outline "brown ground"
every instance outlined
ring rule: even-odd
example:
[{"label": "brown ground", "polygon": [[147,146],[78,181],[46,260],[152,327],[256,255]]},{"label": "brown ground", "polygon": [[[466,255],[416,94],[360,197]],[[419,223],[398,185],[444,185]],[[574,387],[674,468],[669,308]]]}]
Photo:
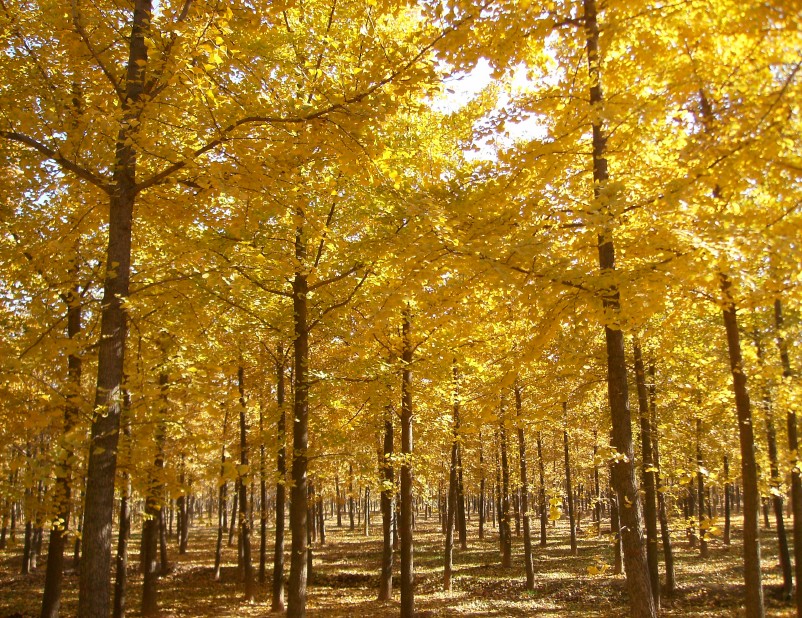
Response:
[{"label": "brown ground", "polygon": [[[443,535],[439,533],[436,518],[429,521],[420,518],[415,536],[416,607],[421,616],[465,616],[618,617],[627,615],[624,576],[588,575],[588,566],[612,562],[612,549],[607,540],[588,536],[580,537],[578,557],[569,556],[566,524],[549,529],[550,543],[546,548],[535,547],[536,590],[532,592],[525,591],[521,538],[514,538],[515,568],[504,570],[499,565],[495,531],[490,528],[487,540],[479,543],[474,525],[469,530],[469,550],[454,552],[455,569],[452,594],[441,593]],[[399,615],[398,590],[390,603],[376,602],[381,544],[377,525],[369,539],[356,532],[329,526],[326,546],[314,546],[314,580],[309,589],[308,614],[311,618],[352,616],[378,618]],[[249,605],[242,602],[242,588],[237,578],[235,548],[226,548],[222,583],[211,580],[215,529],[204,522],[191,530],[189,554],[180,557],[171,542],[171,557],[175,569],[161,581],[161,604],[165,618],[263,616],[269,614],[269,576],[271,568],[268,561],[268,582],[259,589],[256,603]],[[675,543],[678,590],[674,598],[663,602],[662,616],[688,616],[723,617],[738,616],[743,590],[739,539],[736,535],[732,548],[725,548],[718,540],[711,543],[710,558],[704,561],[684,541]],[[38,617],[44,576],[44,559],[34,575],[19,576],[21,546],[0,552],[0,618],[13,616]],[[767,617],[794,616],[792,606],[779,598],[780,579],[774,530],[762,532]],[[139,615],[141,577],[136,569],[138,542],[137,536],[131,542],[132,559],[129,574],[129,615]],[[65,576],[63,616],[76,615],[77,577],[71,569]],[[253,551],[258,557],[258,533]],[[269,532],[268,553],[273,549]]]}]

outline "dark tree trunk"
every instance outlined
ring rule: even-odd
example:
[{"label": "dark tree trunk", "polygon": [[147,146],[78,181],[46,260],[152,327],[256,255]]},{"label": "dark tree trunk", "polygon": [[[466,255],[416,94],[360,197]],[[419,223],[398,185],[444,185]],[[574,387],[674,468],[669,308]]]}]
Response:
[{"label": "dark tree trunk", "polygon": [[[54,492],[54,501],[57,511],[50,535],[41,618],[57,618],[59,613],[63,578],[64,552],[71,510],[72,486],[72,461],[74,453],[69,438],[80,414],[82,362],[81,356],[76,352],[69,352],[67,362],[67,382],[63,432],[64,439],[63,444],[64,451],[57,468]],[[74,345],[81,332],[82,309],[80,302],[80,290],[77,285],[63,296],[67,309],[67,339]],[[77,278],[77,261],[70,270],[71,276]]]},{"label": "dark tree trunk", "polygon": [[547,531],[548,515],[546,503],[545,476],[545,468],[542,450],[542,436],[541,431],[538,431],[536,440],[538,461],[539,477],[538,506],[540,518],[540,546],[546,546],[547,542]]},{"label": "dark tree trunk", "polygon": [[443,587],[445,592],[451,592],[452,586],[454,528],[458,494],[458,479],[457,475],[459,440],[459,413],[458,372],[455,359],[453,366],[453,383],[452,388],[453,410],[453,418],[451,448],[451,463],[449,471],[449,479],[447,499],[446,522],[445,533],[444,572]]},{"label": "dark tree trunk", "polygon": [[594,429],[594,468],[593,472],[594,484],[594,507],[593,511],[594,515],[594,519],[597,529],[597,535],[601,537],[601,498],[599,472],[599,465],[597,461],[598,449],[597,433]]},{"label": "dark tree trunk", "polygon": [[532,548],[531,529],[529,507],[529,487],[527,473],[527,464],[525,440],[522,413],[522,405],[521,388],[516,386],[515,391],[518,428],[517,428],[519,452],[521,491],[521,507],[523,523],[524,549],[524,559],[526,575],[526,590],[534,590],[534,568]]},{"label": "dark tree trunk", "polygon": [[764,614],[758,515],[759,501],[755,452],[755,440],[747,382],[742,360],[736,310],[731,291],[731,283],[728,277],[721,273],[721,288],[723,300],[723,318],[727,335],[728,348],[738,417],[742,467],[742,476],[744,501],[744,576],[746,589],[744,606],[747,618],[762,618]]},{"label": "dark tree trunk", "polygon": [[[778,552],[783,579],[782,595],[784,599],[790,600],[793,590],[792,568],[783,514],[783,500],[781,490],[782,480],[780,476],[779,461],[771,397],[768,386],[764,386],[762,402],[765,418],[768,451],[771,476],[770,482],[771,488],[771,500],[775,517],[778,541]],[[755,332],[754,337],[759,365],[762,370],[764,364],[762,343],[759,333]]]},{"label": "dark tree trunk", "polygon": [[[802,618],[802,474],[796,465],[791,469],[791,504],[793,516],[793,541],[795,561],[794,573],[796,580],[795,599],[798,618]],[[792,369],[783,327],[783,320],[782,305],[780,299],[775,299],[774,309],[776,340],[783,370],[783,381],[787,383],[791,381],[795,375]],[[789,405],[786,415],[787,425],[788,448],[791,453],[798,452],[797,421],[794,407]]]},{"label": "dark tree trunk", "polygon": [[[307,306],[308,281],[304,270],[300,269],[296,271],[293,281],[294,349],[294,400],[292,477],[290,510],[291,546],[291,558],[287,610],[289,618],[304,618],[306,614],[307,558],[308,510],[307,495],[308,404],[309,340]],[[306,242],[303,225],[296,227],[295,246],[295,257],[299,265],[305,264],[307,253]]]},{"label": "dark tree trunk", "polygon": [[238,530],[238,521],[240,488],[239,487],[241,479],[237,478],[234,483],[231,513],[228,530],[228,540],[227,544],[229,547],[233,546],[233,539]]},{"label": "dark tree trunk", "polygon": [[226,529],[227,495],[227,484],[225,480],[226,445],[227,439],[226,439],[228,420],[228,408],[226,407],[223,424],[221,456],[220,481],[218,499],[218,530],[215,555],[214,576],[214,581],[220,581],[221,577],[222,551],[224,534]]},{"label": "dark tree trunk", "polygon": [[479,439],[479,463],[481,476],[480,481],[479,510],[479,525],[478,536],[480,540],[484,540],[484,528],[486,520],[486,481],[484,463],[484,450],[482,437],[480,428]]},{"label": "dark tree trunk", "polygon": [[675,593],[676,584],[672,542],[668,525],[667,508],[660,472],[659,443],[657,428],[656,393],[655,370],[654,364],[650,364],[649,370],[650,382],[649,387],[651,436],[652,442],[653,464],[657,471],[655,475],[657,485],[656,489],[659,518],[666,573],[665,594],[670,597]]},{"label": "dark tree trunk", "polygon": [[401,568],[400,581],[401,599],[400,618],[414,618],[414,612],[413,512],[413,472],[411,459],[413,451],[413,428],[412,369],[413,351],[410,309],[406,308],[403,315],[402,384],[401,431],[401,451],[402,455],[400,496],[401,500],[400,527],[401,548],[400,552]]},{"label": "dark tree trunk", "polygon": [[168,381],[167,366],[167,352],[165,340],[163,338],[161,344],[162,363],[159,374],[160,398],[155,433],[156,453],[146,499],[145,519],[143,525],[142,537],[144,573],[142,599],[142,615],[153,616],[158,613],[158,577],[167,570],[166,553],[162,556],[160,565],[158,554],[165,502],[164,461],[164,447],[166,436],[166,419],[169,405],[167,399]]},{"label": "dark tree trunk", "polygon": [[705,520],[705,492],[704,477],[703,473],[704,463],[701,446],[701,440],[702,426],[701,419],[696,418],[696,442],[697,494],[698,516],[699,535],[700,545],[700,558],[707,558],[709,553],[707,540]]},{"label": "dark tree trunk", "polygon": [[129,414],[130,406],[130,395],[126,388],[124,392],[123,431],[125,439],[125,460],[122,472],[120,516],[117,549],[115,563],[115,582],[113,606],[113,618],[124,618],[126,611],[126,599],[128,556],[128,545],[130,537],[131,523],[131,505],[132,485],[130,472],[131,460],[131,431]]},{"label": "dark tree trunk", "polygon": [[240,412],[240,466],[243,471],[239,484],[239,522],[244,564],[245,594],[245,599],[249,604],[255,600],[255,587],[251,549],[251,528],[248,516],[248,507],[247,490],[248,484],[247,471],[249,467],[247,433],[246,404],[244,386],[244,368],[240,365],[238,369],[238,381]]},{"label": "dark tree trunk", "polygon": [[647,562],[649,571],[651,588],[655,606],[659,611],[660,605],[660,586],[658,556],[656,488],[657,484],[656,480],[657,468],[653,460],[653,451],[651,421],[645,371],[640,343],[636,336],[633,342],[634,365],[639,407],[639,413],[641,433],[642,468],[642,481],[644,489],[644,517],[646,529],[647,547]]},{"label": "dark tree trunk", "polygon": [[[604,326],[607,350],[608,394],[612,424],[612,446],[624,457],[612,464],[611,479],[619,499],[619,506],[626,504],[626,508],[619,508],[622,542],[629,596],[630,612],[633,618],[656,618],[656,613],[651,588],[642,529],[640,497],[635,472],[631,420],[628,398],[627,369],[625,360],[623,332],[614,325],[620,312],[620,298],[617,286],[611,285],[602,293],[603,308],[612,321]],[[606,137],[602,123],[602,114],[595,115],[592,127],[594,198],[600,205],[601,213],[607,220],[598,236],[599,267],[603,276],[615,272],[615,249],[610,224],[613,216],[606,204],[609,176],[606,155]],[[604,102],[602,91],[596,0],[583,0],[587,55],[590,81],[590,105],[597,110]]]},{"label": "dark tree trunk", "polygon": [[456,524],[461,550],[467,550],[467,523],[463,480],[462,457],[462,443],[458,441],[457,448],[457,503]]},{"label": "dark tree trunk", "polygon": [[[569,529],[570,551],[575,557],[578,553],[576,531],[575,510],[570,462],[569,439],[568,432],[566,427],[563,432],[564,457],[565,469],[566,493],[569,516]],[[567,404],[563,403],[564,416]]]},{"label": "dark tree trunk", "polygon": [[259,583],[263,585],[266,581],[267,539],[267,523],[268,515],[267,492],[266,448],[264,438],[265,434],[264,425],[264,409],[260,402],[259,411],[260,458],[260,539],[259,562]]},{"label": "dark tree trunk", "polygon": [[501,460],[501,507],[500,514],[501,544],[501,561],[503,569],[512,567],[512,543],[510,521],[509,478],[509,471],[507,445],[506,422],[506,412],[504,400],[502,400],[500,409],[499,424],[499,444]]},{"label": "dark tree trunk", "polygon": [[339,475],[335,473],[335,481],[336,503],[337,527],[342,529],[342,501],[341,490],[339,480]]},{"label": "dark tree trunk", "polygon": [[286,478],[286,417],[284,408],[285,390],[284,363],[284,352],[282,346],[279,346],[277,352],[277,362],[276,366],[277,378],[277,405],[278,409],[277,430],[277,471],[276,500],[275,504],[276,516],[271,609],[274,612],[284,612],[284,546],[285,524]]},{"label": "dark tree trunk", "polygon": [[104,412],[93,416],[88,461],[84,523],[82,532],[84,559],[80,571],[78,613],[83,618],[107,618],[110,608],[111,540],[110,528],[113,517],[114,495],[121,408],[121,394],[126,336],[126,313],[124,305],[129,293],[133,212],[137,192],[136,181],[137,148],[136,133],[144,105],[143,97],[148,59],[148,49],[145,40],[150,34],[152,0],[135,0],[124,89],[113,171],[113,181],[110,193],[108,240],[105,263],[106,270],[101,308],[96,395],[93,409]]},{"label": "dark tree trunk", "polygon": [[723,462],[725,482],[724,487],[724,514],[725,518],[723,536],[723,541],[724,545],[729,546],[731,545],[731,484],[729,478],[729,459],[727,455],[724,455]]},{"label": "dark tree trunk", "polygon": [[378,601],[390,601],[392,594],[393,554],[392,522],[393,518],[394,472],[392,463],[393,447],[393,425],[392,418],[393,412],[392,407],[388,405],[385,411],[383,446],[380,461],[380,468],[382,475],[381,509],[382,513],[383,547]]},{"label": "dark tree trunk", "polygon": [[355,531],[355,505],[354,496],[353,473],[353,464],[349,462],[349,490],[348,488],[349,498],[348,502],[349,510],[349,527],[351,531]]}]

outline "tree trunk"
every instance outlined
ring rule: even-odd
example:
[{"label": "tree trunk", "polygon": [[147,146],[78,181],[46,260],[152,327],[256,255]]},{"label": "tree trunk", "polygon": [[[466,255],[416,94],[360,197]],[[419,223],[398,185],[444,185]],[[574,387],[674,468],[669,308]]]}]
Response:
[{"label": "tree trunk", "polygon": [[124,396],[123,425],[123,434],[125,438],[125,461],[122,469],[121,500],[117,549],[115,563],[115,583],[113,605],[113,618],[124,618],[126,609],[127,570],[128,564],[128,545],[130,537],[131,521],[131,505],[132,485],[130,472],[131,460],[131,428],[129,415],[130,411],[130,395],[127,389],[122,392]]},{"label": "tree trunk", "polygon": [[[307,454],[308,442],[309,336],[307,318],[307,303],[308,281],[304,270],[300,268],[296,271],[293,281],[294,349],[294,393],[293,452],[291,477],[292,483],[290,511],[291,545],[291,558],[287,610],[289,618],[304,618],[306,613],[307,561],[307,509]],[[296,227],[295,246],[295,257],[299,266],[306,262],[307,250],[303,225]]]},{"label": "tree trunk", "polygon": [[735,305],[731,293],[731,282],[725,274],[721,273],[720,278],[723,303],[723,318],[726,329],[730,363],[738,417],[742,467],[742,476],[744,500],[744,550],[745,608],[747,618],[762,618],[764,614],[758,517],[759,499],[755,453],[755,439],[746,377],[743,366]]},{"label": "tree trunk", "polygon": [[[793,516],[793,541],[795,561],[795,574],[796,582],[795,597],[797,617],[802,618],[802,474],[797,463],[791,468],[791,504]],[[779,351],[783,372],[783,382],[790,385],[795,375],[791,367],[788,349],[783,329],[783,320],[782,305],[780,299],[776,299],[774,305],[776,343]],[[798,453],[797,420],[794,406],[789,405],[786,413],[788,442],[788,448],[791,453]]]},{"label": "tree trunk", "polygon": [[353,477],[353,464],[349,462],[349,499],[348,503],[349,507],[349,527],[351,531],[355,531],[355,509]]},{"label": "tree trunk", "polygon": [[[576,531],[575,512],[573,490],[570,463],[569,438],[566,425],[563,432],[566,491],[569,515],[569,529],[570,549],[571,555],[578,555]],[[563,402],[563,412],[565,417],[567,404]]]},{"label": "tree trunk", "polygon": [[[71,433],[78,420],[80,412],[82,361],[81,356],[72,350],[68,355],[67,364],[67,378],[63,433],[63,454],[60,458],[57,469],[54,492],[54,502],[56,506],[56,518],[51,529],[49,544],[41,618],[57,618],[59,613],[63,578],[64,551],[71,512],[72,474],[73,445],[71,443]],[[67,337],[71,344],[76,344],[81,331],[82,308],[80,302],[80,290],[77,285],[63,296],[67,309]],[[70,270],[71,277],[77,278],[77,262],[74,262]]]},{"label": "tree trunk", "polygon": [[666,575],[665,592],[666,596],[671,596],[675,593],[676,584],[672,543],[668,524],[667,507],[660,473],[659,442],[657,428],[655,366],[651,363],[649,369],[650,382],[649,387],[649,395],[651,434],[652,440],[653,464],[656,469],[656,491],[658,507],[658,514],[660,525]]},{"label": "tree trunk", "polygon": [[445,592],[452,592],[453,546],[455,519],[457,504],[458,486],[457,470],[458,464],[459,432],[459,415],[458,372],[455,359],[452,369],[453,382],[452,386],[453,414],[451,449],[451,463],[449,471],[449,483],[448,488],[445,533],[444,572],[443,587]]},{"label": "tree trunk", "polygon": [[267,522],[268,516],[267,493],[266,447],[264,438],[265,434],[264,425],[264,411],[262,403],[260,401],[259,412],[260,457],[260,539],[259,562],[259,583],[263,585],[266,581],[267,538]]},{"label": "tree trunk", "polygon": [[505,403],[502,398],[499,419],[499,432],[502,480],[501,481],[501,509],[500,513],[501,547],[502,558],[501,561],[503,569],[512,567],[512,545],[510,522],[509,477],[509,471],[507,447],[506,424],[506,414]]},{"label": "tree trunk", "polygon": [[115,480],[120,422],[121,402],[127,319],[124,305],[129,293],[133,212],[136,196],[137,128],[144,105],[143,96],[148,59],[148,49],[145,40],[150,34],[152,0],[135,0],[125,83],[116,148],[109,208],[108,240],[105,263],[106,270],[101,308],[96,394],[88,460],[84,523],[82,532],[84,559],[80,571],[78,613],[82,618],[107,618],[110,608],[111,540],[110,528],[113,517]]},{"label": "tree trunk", "polygon": [[339,475],[335,474],[336,505],[337,525],[338,528],[342,528],[342,504],[341,490],[339,480]]},{"label": "tree trunk", "polygon": [[271,608],[271,612],[283,612],[285,608],[284,601],[284,547],[285,525],[286,477],[286,425],[284,405],[285,394],[284,357],[283,347],[278,345],[276,369],[277,375],[277,386],[276,390],[278,412],[277,427],[277,477],[275,511],[276,511],[275,536]]},{"label": "tree trunk", "polygon": [[613,572],[616,576],[623,572],[622,546],[621,537],[618,498],[613,491],[610,500],[611,508],[611,513],[610,517],[611,523],[611,534],[613,538],[614,546],[614,567]]},{"label": "tree trunk", "polygon": [[725,518],[723,536],[723,541],[724,545],[729,546],[731,545],[731,484],[729,478],[729,460],[727,455],[724,455],[723,462],[725,482],[724,489],[724,510]]},{"label": "tree trunk", "polygon": [[479,525],[478,536],[480,540],[484,540],[484,528],[486,520],[486,481],[484,463],[483,442],[480,427],[479,438],[479,449],[480,483],[479,508]]},{"label": "tree trunk", "polygon": [[639,407],[639,413],[641,433],[642,468],[642,479],[644,490],[644,515],[647,543],[647,561],[650,577],[651,589],[656,609],[660,609],[660,588],[657,537],[656,475],[657,469],[653,460],[653,451],[650,413],[644,363],[639,339],[635,337],[633,343],[634,364]]},{"label": "tree trunk", "polygon": [[393,425],[392,418],[393,412],[392,407],[388,405],[385,410],[383,446],[380,461],[380,469],[383,475],[382,482],[381,503],[382,519],[383,547],[378,601],[390,601],[392,594],[393,554],[392,522],[393,518],[394,472],[392,463],[393,447]]},{"label": "tree trunk", "polygon": [[255,599],[255,588],[251,549],[251,528],[248,516],[248,505],[247,494],[249,470],[247,431],[246,404],[244,386],[244,369],[241,364],[238,369],[238,381],[240,412],[240,465],[239,500],[239,517],[240,535],[243,553],[245,588],[245,599],[247,603],[252,603]]},{"label": "tree trunk", "polygon": [[218,500],[218,530],[215,557],[214,574],[214,581],[220,581],[221,577],[222,551],[223,539],[226,528],[227,496],[227,484],[224,476],[225,472],[226,452],[226,439],[228,420],[228,409],[226,405],[224,416],[222,438],[220,480]]},{"label": "tree trunk", "polygon": [[457,448],[457,502],[456,525],[461,550],[467,550],[467,525],[463,479],[462,456],[462,443],[458,441]]},{"label": "tree trunk", "polygon": [[153,616],[158,613],[158,578],[166,569],[164,555],[160,565],[158,556],[163,511],[165,504],[164,456],[164,446],[166,438],[166,421],[169,405],[167,398],[168,382],[166,340],[161,338],[161,364],[159,376],[160,391],[155,433],[156,453],[146,499],[145,519],[143,524],[142,541],[144,552],[144,570],[142,600],[142,615]]},{"label": "tree trunk", "polygon": [[701,447],[701,434],[702,432],[701,419],[696,418],[696,442],[697,494],[698,518],[700,549],[700,557],[704,559],[708,557],[708,549],[705,520],[705,490],[703,470],[704,468],[704,462]]},{"label": "tree trunk", "polygon": [[525,441],[522,413],[522,399],[520,386],[516,386],[515,391],[518,426],[517,430],[518,438],[520,470],[521,492],[521,507],[523,523],[524,549],[524,559],[526,575],[526,590],[534,591],[534,572],[529,505],[529,488],[527,474],[527,465]]},{"label": "tree trunk", "polygon": [[[619,515],[621,522],[621,533],[631,614],[633,618],[656,618],[656,610],[652,595],[642,529],[640,497],[634,467],[634,459],[623,332],[615,324],[620,312],[620,296],[616,286],[612,283],[603,293],[603,307],[610,320],[604,327],[607,348],[608,394],[612,424],[612,445],[623,457],[612,464],[611,478],[619,499]],[[583,0],[587,55],[590,81],[590,104],[599,113],[604,102],[602,93],[599,45],[599,28],[597,17],[596,0]],[[606,137],[602,124],[603,114],[594,112],[592,129],[594,198],[600,205],[601,214],[609,220],[612,216],[606,203],[609,177],[606,156]],[[610,227],[606,222],[598,238],[599,267],[602,275],[608,276],[615,271],[615,248]]]},{"label": "tree trunk", "polygon": [[548,513],[546,503],[545,478],[545,468],[542,450],[542,433],[538,430],[536,438],[539,474],[538,506],[540,517],[540,546],[546,546],[547,542],[547,533]]},{"label": "tree trunk", "polygon": [[413,478],[412,459],[413,448],[412,367],[413,353],[410,310],[407,306],[403,314],[402,390],[401,427],[401,450],[402,456],[401,473],[401,496],[400,531],[401,549],[400,553],[401,567],[400,581],[401,597],[401,605],[400,612],[401,618],[414,618],[414,569],[413,546]]}]

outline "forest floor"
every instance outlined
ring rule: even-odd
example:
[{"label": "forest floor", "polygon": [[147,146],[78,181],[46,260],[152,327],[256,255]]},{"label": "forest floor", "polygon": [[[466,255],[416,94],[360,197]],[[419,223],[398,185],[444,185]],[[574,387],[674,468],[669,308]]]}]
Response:
[{"label": "forest floor", "polygon": [[[415,535],[416,609],[420,616],[468,616],[615,617],[628,615],[624,575],[590,575],[587,568],[601,564],[612,565],[612,548],[607,538],[580,535],[578,556],[570,556],[566,523],[550,529],[547,547],[534,546],[535,591],[526,592],[521,537],[514,537],[514,568],[500,568],[496,531],[489,525],[485,541],[478,541],[475,516],[469,528],[468,551],[454,550],[453,592],[442,593],[443,538],[436,517],[427,521],[420,517]],[[268,533],[267,582],[259,588],[255,604],[244,604],[236,566],[236,547],[226,547],[221,583],[212,581],[216,529],[205,521],[191,529],[188,554],[179,557],[173,540],[170,544],[171,572],[160,580],[160,602],[164,618],[263,616],[269,614],[272,531]],[[371,536],[329,525],[326,546],[314,545],[314,565],[307,606],[310,618],[337,617],[394,617],[399,615],[399,594],[396,588],[392,602],[376,601],[381,547],[380,526],[373,526]],[[672,598],[663,600],[661,616],[728,617],[742,614],[743,587],[741,553],[736,519],[736,533],[729,549],[718,538],[711,541],[709,558],[703,561],[682,537],[675,542],[677,592]],[[39,616],[44,579],[45,555],[36,573],[20,576],[21,543],[0,553],[0,618]],[[774,529],[761,531],[766,612],[771,617],[794,616],[792,605],[780,598],[781,577],[777,557],[776,535]],[[138,571],[138,535],[133,536],[130,546],[128,609],[130,615],[139,615],[142,578]],[[77,603],[77,574],[71,569],[65,574],[62,616],[75,616]],[[258,529],[254,535],[255,568],[258,572]],[[397,575],[399,567],[397,555],[394,566]]]}]

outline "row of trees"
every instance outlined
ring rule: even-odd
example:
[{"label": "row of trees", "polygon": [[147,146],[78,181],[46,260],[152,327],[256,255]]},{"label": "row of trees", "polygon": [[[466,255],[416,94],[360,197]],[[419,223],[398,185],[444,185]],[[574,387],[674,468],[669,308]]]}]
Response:
[{"label": "row of trees", "polygon": [[[3,159],[2,322],[6,501],[17,502],[19,488],[48,497],[40,516],[51,523],[52,578],[43,615],[57,615],[66,525],[82,503],[80,616],[107,616],[111,607],[111,531],[116,491],[147,500],[146,564],[155,565],[158,516],[167,495],[196,482],[247,476],[257,462],[289,476],[291,544],[287,614],[305,615],[309,474],[331,479],[331,463],[349,452],[349,466],[372,479],[380,436],[399,473],[402,615],[413,613],[412,496],[441,483],[443,455],[469,471],[467,444],[506,418],[501,440],[513,440],[512,402],[520,395],[522,429],[560,427],[569,413],[607,462],[620,510],[623,551],[633,616],[656,615],[655,560],[644,543],[629,390],[639,391],[641,443],[658,434],[664,475],[656,479],[654,453],[644,447],[647,535],[655,536],[656,484],[677,482],[700,456],[684,448],[688,413],[696,420],[699,450],[734,476],[740,461],[745,508],[745,573],[749,616],[762,615],[757,518],[759,484],[756,421],[789,413],[788,436],[760,467],[776,494],[796,452],[794,410],[800,393],[792,375],[799,307],[799,36],[787,2],[749,5],[723,0],[644,9],[621,2],[483,3],[302,2],[226,4],[137,0],[129,8],[73,2],[68,9],[4,2],[0,144]],[[461,77],[474,81],[484,66],[494,79],[489,87],[456,101],[448,96]],[[658,424],[645,423],[649,384],[655,389]],[[247,481],[237,486],[241,514],[252,500]],[[400,449],[385,427],[394,414],[399,417]],[[627,366],[626,339],[638,335],[634,366]],[[749,403],[747,385],[761,393],[760,411]],[[249,551],[247,518],[240,516],[243,547]],[[747,333],[762,353],[744,352]],[[225,447],[236,428],[239,449]],[[534,437],[520,435],[522,453]]]}]

